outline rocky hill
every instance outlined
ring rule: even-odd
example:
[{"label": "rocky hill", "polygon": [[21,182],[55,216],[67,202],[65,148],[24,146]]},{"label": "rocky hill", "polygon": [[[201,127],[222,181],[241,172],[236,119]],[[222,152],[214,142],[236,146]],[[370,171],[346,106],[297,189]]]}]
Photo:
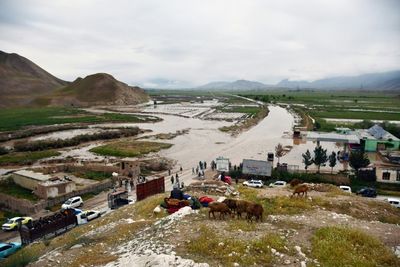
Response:
[{"label": "rocky hill", "polygon": [[[169,215],[166,211],[158,206],[168,194],[155,195],[138,202],[113,211],[87,224],[79,226],[60,236],[31,244],[5,260],[2,266],[22,266],[22,262],[32,267],[55,266],[105,266],[109,267],[122,266],[187,266],[195,267],[218,266],[286,266],[290,267],[357,266],[400,266],[400,214],[397,209],[380,200],[364,198],[343,192],[333,185],[316,184],[307,197],[291,197],[292,188],[270,188],[256,189],[237,187],[240,199],[257,202],[264,207],[264,219],[260,222],[248,222],[244,217],[232,216],[209,218],[209,209],[192,210],[189,206]],[[204,190],[194,191],[189,190],[184,192],[192,196],[204,196]],[[217,200],[223,194],[209,196]]]},{"label": "rocky hill", "polygon": [[132,87],[115,79],[113,76],[105,73],[99,73],[90,75],[84,78],[78,78],[67,86],[60,89],[38,101],[41,102],[47,102],[51,105],[93,106],[94,105],[129,105],[136,104],[148,101],[149,99],[148,95],[144,91],[144,90],[138,87]]},{"label": "rocky hill", "polygon": [[29,104],[35,98],[49,93],[57,88],[67,85],[67,82],[57,78],[44,70],[34,63],[26,58],[14,53],[7,53],[0,50],[0,107],[16,106]]}]

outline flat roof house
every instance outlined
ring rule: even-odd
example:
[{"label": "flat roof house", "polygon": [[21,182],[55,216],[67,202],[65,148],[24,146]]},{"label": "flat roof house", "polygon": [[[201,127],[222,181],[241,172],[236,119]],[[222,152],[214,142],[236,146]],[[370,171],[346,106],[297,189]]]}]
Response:
[{"label": "flat roof house", "polygon": [[12,176],[14,182],[24,188],[32,190],[34,194],[41,198],[47,199],[48,198],[53,198],[63,194],[69,193],[75,190],[76,186],[75,182],[69,180],[63,179],[40,173],[35,172],[28,170],[21,170],[13,173]]},{"label": "flat roof house", "polygon": [[44,174],[35,172],[28,170],[20,170],[13,173],[12,176],[14,182],[22,187],[27,188],[25,189],[35,190],[40,182],[45,182],[51,179],[51,176],[49,175]]}]

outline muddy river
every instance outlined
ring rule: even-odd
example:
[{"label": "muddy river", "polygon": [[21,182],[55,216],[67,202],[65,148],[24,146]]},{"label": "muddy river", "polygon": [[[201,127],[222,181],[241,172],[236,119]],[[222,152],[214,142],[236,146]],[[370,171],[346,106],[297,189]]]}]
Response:
[{"label": "muddy river", "polygon": [[[265,160],[268,152],[274,152],[275,146],[279,143],[285,146],[293,146],[290,152],[280,159],[281,163],[285,162],[291,165],[299,165],[299,169],[303,169],[302,159],[301,154],[308,149],[313,150],[316,143],[309,141],[302,141],[294,143],[294,140],[286,134],[291,131],[295,121],[295,117],[284,108],[271,105],[269,115],[265,118],[257,125],[236,137],[231,136],[218,130],[219,127],[230,125],[230,122],[222,121],[204,120],[196,118],[187,118],[171,115],[157,115],[164,120],[156,123],[135,123],[101,124],[95,126],[98,128],[138,126],[143,129],[149,129],[153,131],[144,135],[152,135],[160,133],[167,133],[176,132],[177,130],[190,129],[188,134],[178,136],[171,140],[163,141],[175,144],[170,149],[164,150],[157,154],[174,159],[184,168],[189,169],[195,166],[200,160],[209,162],[219,156],[228,157],[232,163],[238,165],[244,158]],[[62,156],[72,156],[82,158],[100,158],[87,151],[96,145],[92,144],[85,147],[64,152]],[[329,154],[333,151],[337,152],[340,148],[335,143],[321,142],[322,146],[327,149]],[[342,169],[344,167],[338,163],[334,170]],[[321,169],[330,170],[329,166]],[[308,168],[313,170],[313,165]]]}]

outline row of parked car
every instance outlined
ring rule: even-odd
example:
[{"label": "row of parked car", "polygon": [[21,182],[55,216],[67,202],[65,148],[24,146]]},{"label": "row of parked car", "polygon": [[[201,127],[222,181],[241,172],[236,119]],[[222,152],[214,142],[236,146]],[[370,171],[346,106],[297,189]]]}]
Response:
[{"label": "row of parked car", "polygon": [[[245,186],[257,188],[262,188],[264,185],[262,181],[263,180],[256,180],[253,179],[243,182],[244,187]],[[277,181],[273,183],[271,183],[270,182],[269,187],[285,187],[287,183],[284,181]]]},{"label": "row of parked car", "polygon": [[[78,209],[79,207],[83,206],[83,201],[81,197],[77,196],[69,199],[62,204],[61,209],[63,210],[70,209],[74,209],[76,215],[79,215],[79,220],[87,222],[100,217],[101,215],[100,211],[94,210],[87,210],[83,211]],[[7,220],[7,222],[2,225],[2,231],[9,231],[18,230],[21,225],[25,225],[31,227],[33,221],[33,217],[22,216],[24,217],[15,217]],[[14,253],[21,248],[21,243],[17,242],[12,242],[8,243],[0,243],[0,259],[8,256]]]}]

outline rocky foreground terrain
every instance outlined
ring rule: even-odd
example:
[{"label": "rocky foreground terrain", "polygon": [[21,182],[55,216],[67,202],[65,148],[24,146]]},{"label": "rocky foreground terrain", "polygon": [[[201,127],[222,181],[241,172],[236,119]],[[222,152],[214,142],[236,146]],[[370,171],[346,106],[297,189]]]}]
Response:
[{"label": "rocky foreground terrain", "polygon": [[[239,187],[239,198],[262,203],[265,211],[263,222],[248,222],[244,219],[240,219],[228,217],[223,220],[208,218],[208,208],[196,210],[186,207],[171,215],[157,207],[166,195],[157,195],[137,203],[123,207],[88,224],[76,228],[61,236],[30,245],[5,261],[6,266],[17,266],[18,263],[31,261],[30,266],[197,266],[400,266],[400,211],[381,201],[374,199],[368,199],[343,193],[333,186],[324,186],[310,192],[307,198],[290,198],[291,188],[267,188],[259,190]],[[198,192],[192,194],[199,196]],[[215,199],[221,197],[214,195]]]}]

